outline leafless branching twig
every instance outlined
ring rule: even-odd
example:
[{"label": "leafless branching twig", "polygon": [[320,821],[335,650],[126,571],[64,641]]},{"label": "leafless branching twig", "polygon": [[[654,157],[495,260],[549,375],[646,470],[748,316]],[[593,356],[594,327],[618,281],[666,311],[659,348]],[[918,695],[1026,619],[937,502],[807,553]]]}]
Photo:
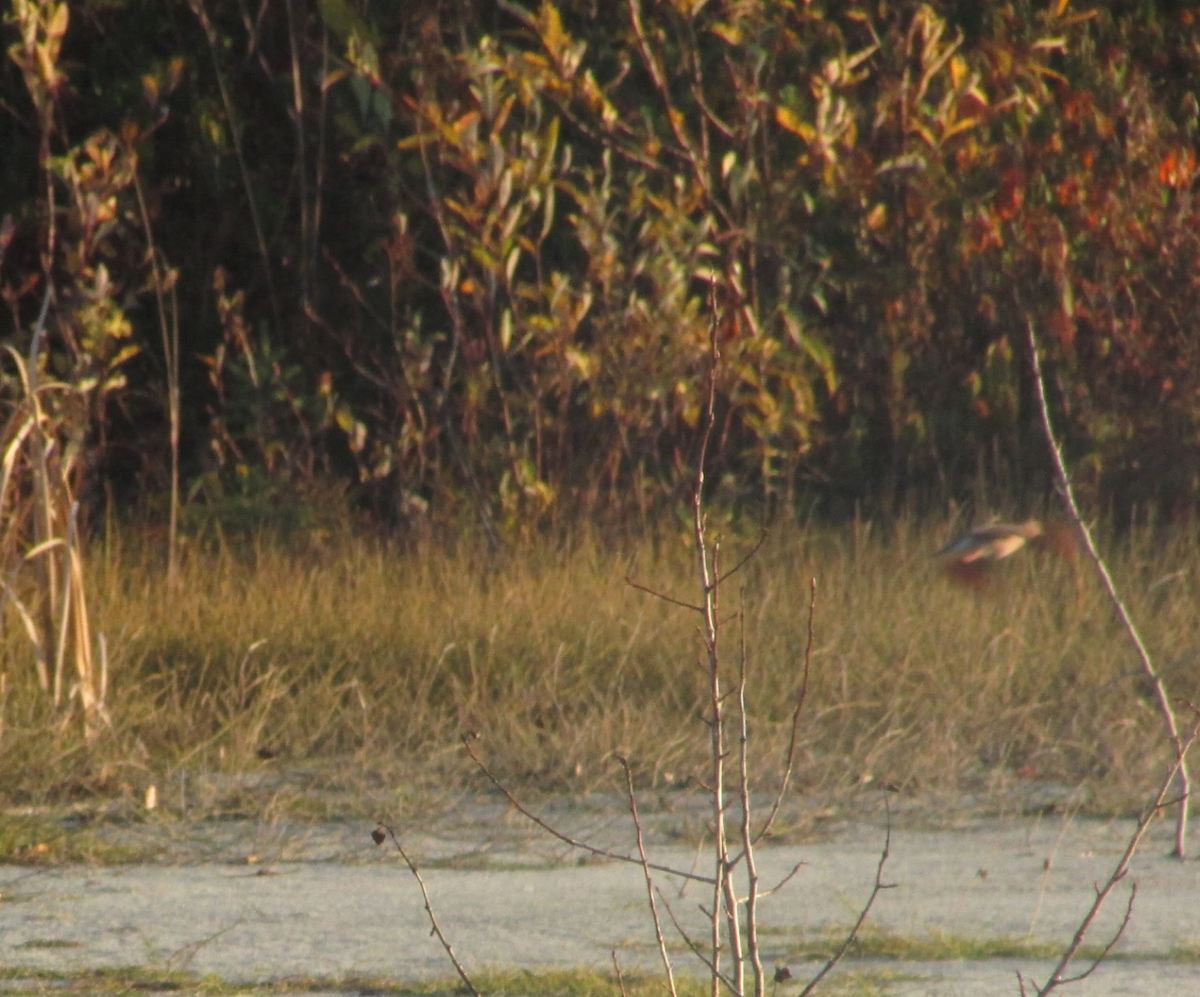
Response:
[{"label": "leafless branching twig", "polygon": [[877,865],[873,887],[856,921],[839,946],[816,974],[796,997],[806,997],[813,992],[822,979],[839,963],[856,939],[859,932],[880,893],[885,890],[895,888],[896,884],[884,883],[882,879],[883,871],[890,854],[891,830],[890,809],[889,807],[884,846]]},{"label": "leafless branching twig", "polygon": [[[1169,768],[1154,799],[1140,817],[1121,857],[1103,886],[1097,888],[1093,903],[1082,920],[1070,944],[1063,953],[1046,983],[1036,990],[1037,997],[1046,997],[1063,985],[1076,982],[1090,975],[1122,936],[1130,920],[1136,892],[1136,883],[1131,891],[1122,923],[1102,951],[1085,971],[1070,977],[1065,976],[1068,966],[1078,953],[1100,910],[1118,884],[1126,877],[1131,861],[1152,821],[1165,805],[1169,805],[1167,798],[1173,783],[1177,777],[1182,755],[1194,742],[1200,730],[1199,720],[1181,744],[1181,753]],[[1021,985],[1024,994],[1024,982],[1022,978]]]}]

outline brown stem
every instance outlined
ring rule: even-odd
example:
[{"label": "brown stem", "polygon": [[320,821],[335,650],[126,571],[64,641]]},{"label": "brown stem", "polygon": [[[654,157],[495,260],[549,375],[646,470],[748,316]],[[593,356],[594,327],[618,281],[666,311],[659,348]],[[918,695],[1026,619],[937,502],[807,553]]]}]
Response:
[{"label": "brown stem", "polygon": [[894,888],[896,884],[885,884],[882,880],[882,872],[890,854],[891,823],[889,807],[885,843],[880,857],[872,890],[855,923],[838,948],[817,973],[796,997],[806,997],[813,992],[821,980],[839,963],[855,940],[875,901],[883,890]]},{"label": "brown stem", "polygon": [[215,78],[225,111],[231,139],[247,199],[248,206],[262,263],[276,329],[282,332],[282,323],[280,307],[274,284],[269,251],[248,166],[244,154],[240,129],[234,110],[232,99],[227,88],[218,57],[219,46],[217,33],[208,16],[204,0],[187,0],[204,32],[213,65]]},{"label": "brown stem", "polygon": [[[678,934],[694,955],[701,961],[710,972],[715,988],[722,984],[729,990],[732,997],[742,997],[741,992],[737,990],[733,981],[719,970],[719,965],[714,963],[695,940],[691,937],[679,922],[667,898],[659,890],[659,896]],[[701,905],[700,910],[705,913],[704,909]]]},{"label": "brown stem", "polygon": [[[499,790],[517,811],[548,833],[572,847],[600,856],[618,861],[641,864],[641,860],[635,856],[629,856],[603,849],[567,835],[525,807],[502,782],[501,783],[473,750],[468,737],[464,736],[462,742],[469,756],[493,785]],[[690,880],[711,884],[715,882],[711,877],[684,871],[653,863],[648,863],[651,869]]]},{"label": "brown stem", "polygon": [[[1122,924],[1091,967],[1081,974],[1068,978],[1063,975],[1072,959],[1076,956],[1102,907],[1115,887],[1127,874],[1134,855],[1154,818],[1166,803],[1167,796],[1182,764],[1182,752],[1167,772],[1153,801],[1141,816],[1135,829],[1129,840],[1123,853],[1103,887],[1099,888],[1094,902],[1080,924],[1070,944],[1064,952],[1045,985],[1037,990],[1038,997],[1045,997],[1064,984],[1075,982],[1089,975],[1120,938],[1130,918],[1136,887],[1130,897]],[[1184,753],[1195,740],[1200,729],[1199,722],[1189,734],[1183,744]]]},{"label": "brown stem", "polygon": [[431,924],[431,929],[442,945],[454,968],[473,997],[482,997],[455,954],[451,945],[441,928],[434,911],[428,891],[418,869],[401,845],[394,831],[389,825],[380,824],[372,836],[377,845],[383,842],[385,833],[390,838],[418,884],[422,894],[425,909]]},{"label": "brown stem", "polygon": [[[169,591],[173,591],[177,581],[177,552],[180,499],[180,473],[179,458],[181,409],[179,355],[179,321],[174,274],[162,269],[142,185],[135,150],[130,143],[126,150],[133,163],[133,184],[144,234],[147,242],[147,255],[151,266],[167,379],[167,402],[170,456],[170,483],[167,552],[167,583]],[[172,297],[171,320],[168,320],[164,289],[169,286]]]},{"label": "brown stem", "polygon": [[647,858],[630,765],[625,757],[617,756],[625,775],[629,806],[635,829],[638,853],[643,871],[648,897],[648,901],[661,960],[663,964],[671,997],[677,997],[673,970],[662,931],[661,923],[655,899],[655,890],[651,867]]}]

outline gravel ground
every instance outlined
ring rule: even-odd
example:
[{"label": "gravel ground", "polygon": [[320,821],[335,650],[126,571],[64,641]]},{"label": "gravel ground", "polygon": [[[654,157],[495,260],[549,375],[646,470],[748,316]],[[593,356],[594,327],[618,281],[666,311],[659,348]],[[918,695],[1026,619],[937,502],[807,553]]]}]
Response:
[{"label": "gravel ground", "polygon": [[[0,967],[73,973],[108,967],[141,966],[153,971],[182,969],[247,983],[296,977],[328,979],[369,976],[415,981],[451,973],[445,954],[431,934],[418,886],[389,842],[379,849],[370,842],[371,825],[351,822],[316,826],[226,821],[113,829],[128,840],[167,835],[160,861],[109,867],[0,867]],[[609,967],[615,949],[623,966],[654,968],[656,956],[641,867],[617,861],[580,861],[580,854],[531,831],[494,800],[447,810],[436,831],[402,830],[402,842],[421,868],[438,920],[467,969]],[[898,819],[882,879],[895,887],[879,893],[869,927],[913,940],[939,933],[978,940],[1025,939],[1066,942],[1125,846],[1131,823],[1058,818],[969,819],[949,828],[930,829],[913,820]],[[1200,953],[1200,862],[1170,860],[1171,827],[1158,824],[1095,929],[1092,942],[1103,945],[1120,924],[1132,881],[1138,884],[1132,919],[1110,962],[1068,992],[1082,997],[1200,995],[1200,963],[1179,956]],[[880,819],[835,823],[807,842],[758,848],[760,882],[769,887],[800,867],[783,888],[759,904],[765,959],[788,964],[802,981],[813,937],[853,922],[870,892],[886,835]],[[921,961],[868,959],[846,961],[845,970],[879,977],[883,994],[971,997],[1018,993],[1016,971],[1041,981],[1050,965],[1037,960]],[[561,825],[610,847],[628,847],[627,819],[613,806],[560,802],[553,811]],[[679,869],[693,869],[697,849],[674,844],[682,818],[678,812],[646,817],[652,860]],[[701,937],[708,888],[661,875],[664,898],[687,928]],[[677,967],[690,960],[675,944]]]}]

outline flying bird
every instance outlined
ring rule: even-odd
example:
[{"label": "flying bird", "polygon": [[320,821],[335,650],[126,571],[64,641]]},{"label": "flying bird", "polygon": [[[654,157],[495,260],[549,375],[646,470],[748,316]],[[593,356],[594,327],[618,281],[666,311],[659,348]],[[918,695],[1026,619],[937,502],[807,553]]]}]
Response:
[{"label": "flying bird", "polygon": [[[996,564],[1028,546],[1046,549],[1068,561],[1074,569],[1075,544],[1073,534],[1067,525],[1060,523],[1044,524],[1035,518],[1019,523],[993,523],[974,527],[954,539],[934,555],[940,562],[943,570],[952,580],[980,591],[986,589]],[[1076,572],[1076,583],[1078,589],[1079,579]]]}]

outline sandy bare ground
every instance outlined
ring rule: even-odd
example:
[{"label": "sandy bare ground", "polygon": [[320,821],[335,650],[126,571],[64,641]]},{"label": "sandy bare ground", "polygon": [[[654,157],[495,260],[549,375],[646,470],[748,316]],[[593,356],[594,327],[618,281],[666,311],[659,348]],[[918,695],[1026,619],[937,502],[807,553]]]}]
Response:
[{"label": "sandy bare ground", "polygon": [[[227,822],[193,830],[190,841],[206,841],[207,853],[185,851],[175,861],[108,867],[0,867],[0,966],[68,972],[137,965],[153,970],[184,969],[246,983],[302,976],[330,980],[373,975],[405,981],[449,976],[451,968],[429,929],[418,888],[392,848],[373,846],[366,822],[313,827]],[[469,813],[437,834],[403,830],[402,841],[421,866],[441,924],[468,969],[609,966],[615,949],[623,966],[654,968],[655,956],[641,868],[618,862],[590,862],[505,818],[496,834],[496,810]],[[1122,850],[1131,824],[1051,817],[967,821],[953,829],[894,828],[884,880],[893,884],[876,902],[870,928],[914,939],[939,933],[985,941],[998,938],[1066,941]],[[1200,993],[1200,862],[1169,859],[1170,827],[1158,825],[1135,863],[1129,880],[1138,886],[1132,921],[1112,960],[1069,992],[1087,997]],[[851,922],[870,890],[885,835],[881,821],[839,827],[812,842],[759,848],[762,881],[769,886],[801,863],[797,876],[760,906],[767,961],[788,964],[802,980],[813,937]],[[967,997],[1017,993],[1016,970],[1042,980],[1049,964],[1035,960],[909,962],[874,959],[846,962],[846,972],[869,972],[887,994]],[[707,890],[662,875],[658,881],[676,914],[701,938]],[[625,832],[619,813],[576,815],[574,829],[615,845]],[[687,869],[696,861],[696,849],[667,843],[670,834],[656,834],[651,859]],[[1122,918],[1129,888],[1124,885],[1096,929],[1095,943],[1103,943]],[[699,970],[675,943],[676,966]]]}]

